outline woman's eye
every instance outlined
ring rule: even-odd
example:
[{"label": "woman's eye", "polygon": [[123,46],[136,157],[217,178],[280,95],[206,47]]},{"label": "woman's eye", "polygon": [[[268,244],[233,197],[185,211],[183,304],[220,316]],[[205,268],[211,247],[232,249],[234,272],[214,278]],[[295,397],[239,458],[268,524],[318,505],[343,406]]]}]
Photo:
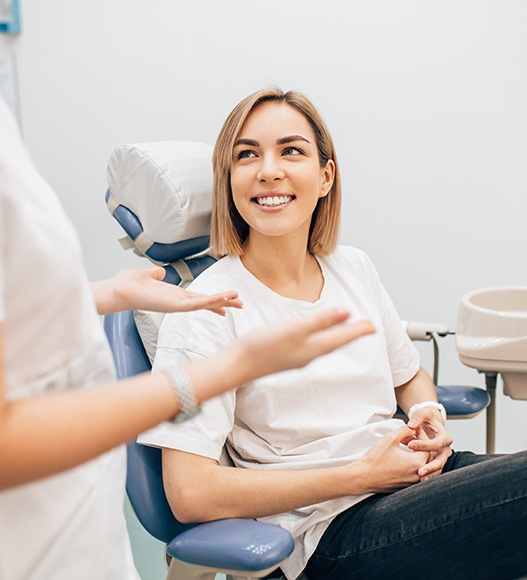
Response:
[{"label": "woman's eye", "polygon": [[303,153],[304,152],[300,149],[296,147],[289,147],[285,149],[284,148],[283,154],[286,155],[302,155]]},{"label": "woman's eye", "polygon": [[255,155],[254,151],[250,150],[242,150],[236,155],[236,159],[240,160],[241,159],[250,158],[255,156]]}]

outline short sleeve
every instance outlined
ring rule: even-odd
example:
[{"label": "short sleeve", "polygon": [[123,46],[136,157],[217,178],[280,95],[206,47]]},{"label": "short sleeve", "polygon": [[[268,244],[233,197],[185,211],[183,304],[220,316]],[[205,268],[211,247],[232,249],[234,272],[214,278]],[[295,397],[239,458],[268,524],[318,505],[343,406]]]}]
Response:
[{"label": "short sleeve", "polygon": [[[227,438],[233,427],[236,401],[236,392],[232,391],[205,402],[202,406],[201,412],[194,418],[181,423],[165,422],[141,435],[137,439],[139,443],[157,447],[175,449],[219,460]],[[227,319],[207,311],[171,314],[166,316],[160,328],[158,346],[154,360],[152,372],[175,371],[184,363],[203,359],[217,350],[219,337],[221,342],[226,344],[234,339]]]},{"label": "short sleeve", "polygon": [[206,401],[203,405],[200,413],[192,419],[181,423],[165,422],[139,436],[137,441],[142,444],[155,447],[174,449],[210,458],[219,461],[228,436],[233,427],[235,402],[235,393],[231,392],[225,395]]},{"label": "short sleeve", "polygon": [[373,288],[379,307],[385,335],[386,344],[394,386],[400,386],[412,379],[418,371],[420,366],[420,361],[418,352],[405,330],[395,306],[391,298],[380,280],[377,270],[367,255],[363,253],[363,261]]}]

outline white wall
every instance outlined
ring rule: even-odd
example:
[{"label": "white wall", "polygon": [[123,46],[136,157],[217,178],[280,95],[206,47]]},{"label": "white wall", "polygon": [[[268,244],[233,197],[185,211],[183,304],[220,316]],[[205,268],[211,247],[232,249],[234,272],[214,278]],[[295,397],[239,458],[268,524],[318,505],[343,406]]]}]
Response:
[{"label": "white wall", "polygon": [[[106,162],[112,149],[121,143],[163,139],[191,139],[213,143],[227,111],[246,94],[269,84],[302,90],[320,107],[333,133],[340,156],[345,196],[342,241],[364,248],[372,257],[403,318],[444,321],[455,327],[460,298],[468,291],[485,286],[527,283],[527,3],[521,0],[373,0],[324,1],[170,0],[95,0],[91,2],[20,0],[24,31],[18,38],[0,38],[0,52],[12,51],[17,59],[23,132],[38,167],[58,193],[81,234],[89,274],[94,279],[111,274],[118,267],[138,263],[115,242],[120,233],[103,204]],[[527,434],[523,428],[527,404],[500,397],[498,404],[498,450],[509,451],[527,447]],[[443,340],[443,382],[465,382],[482,385],[482,376],[458,364],[453,337]],[[483,451],[484,431],[483,418],[450,424],[460,447]]]}]

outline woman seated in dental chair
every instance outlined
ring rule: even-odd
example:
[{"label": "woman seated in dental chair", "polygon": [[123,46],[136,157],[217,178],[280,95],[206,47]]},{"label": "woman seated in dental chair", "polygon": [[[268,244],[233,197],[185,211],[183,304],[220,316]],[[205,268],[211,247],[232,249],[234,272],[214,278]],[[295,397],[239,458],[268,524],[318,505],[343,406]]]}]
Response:
[{"label": "woman seated in dental chair", "polygon": [[[306,575],[311,580],[424,576],[428,578],[513,578],[527,573],[525,538],[527,527],[527,453],[504,456],[489,456],[451,451],[452,438],[445,428],[445,412],[437,402],[433,382],[420,367],[418,356],[402,327],[396,311],[368,257],[357,248],[336,246],[341,198],[338,163],[330,134],[315,107],[302,94],[271,89],[250,95],[232,110],[221,130],[213,155],[214,174],[212,248],[221,259],[198,277],[191,287],[196,292],[218,292],[235,287],[245,305],[243,310],[229,310],[223,319],[202,311],[164,318],[153,368],[158,371],[189,360],[200,360],[235,338],[291,316],[300,319],[329,305],[350,309],[354,320],[371,319],[377,331],[300,369],[253,381],[244,388],[204,404],[201,414],[182,425],[164,425],[140,436],[141,443],[163,447],[163,465],[166,494],[178,519],[189,523],[233,517],[257,518],[287,528],[295,539],[295,550],[280,570],[290,580]],[[409,417],[408,425],[393,417],[398,404]],[[225,445],[236,469],[220,461]]]}]

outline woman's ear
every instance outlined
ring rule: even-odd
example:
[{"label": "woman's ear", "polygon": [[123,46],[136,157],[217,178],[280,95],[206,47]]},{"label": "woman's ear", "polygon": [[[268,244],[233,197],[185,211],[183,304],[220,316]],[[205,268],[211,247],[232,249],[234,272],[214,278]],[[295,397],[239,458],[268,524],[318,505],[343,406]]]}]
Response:
[{"label": "woman's ear", "polygon": [[329,159],[327,162],[325,167],[321,168],[321,189],[319,197],[323,197],[327,196],[333,185],[335,174],[335,164],[333,160]]}]

